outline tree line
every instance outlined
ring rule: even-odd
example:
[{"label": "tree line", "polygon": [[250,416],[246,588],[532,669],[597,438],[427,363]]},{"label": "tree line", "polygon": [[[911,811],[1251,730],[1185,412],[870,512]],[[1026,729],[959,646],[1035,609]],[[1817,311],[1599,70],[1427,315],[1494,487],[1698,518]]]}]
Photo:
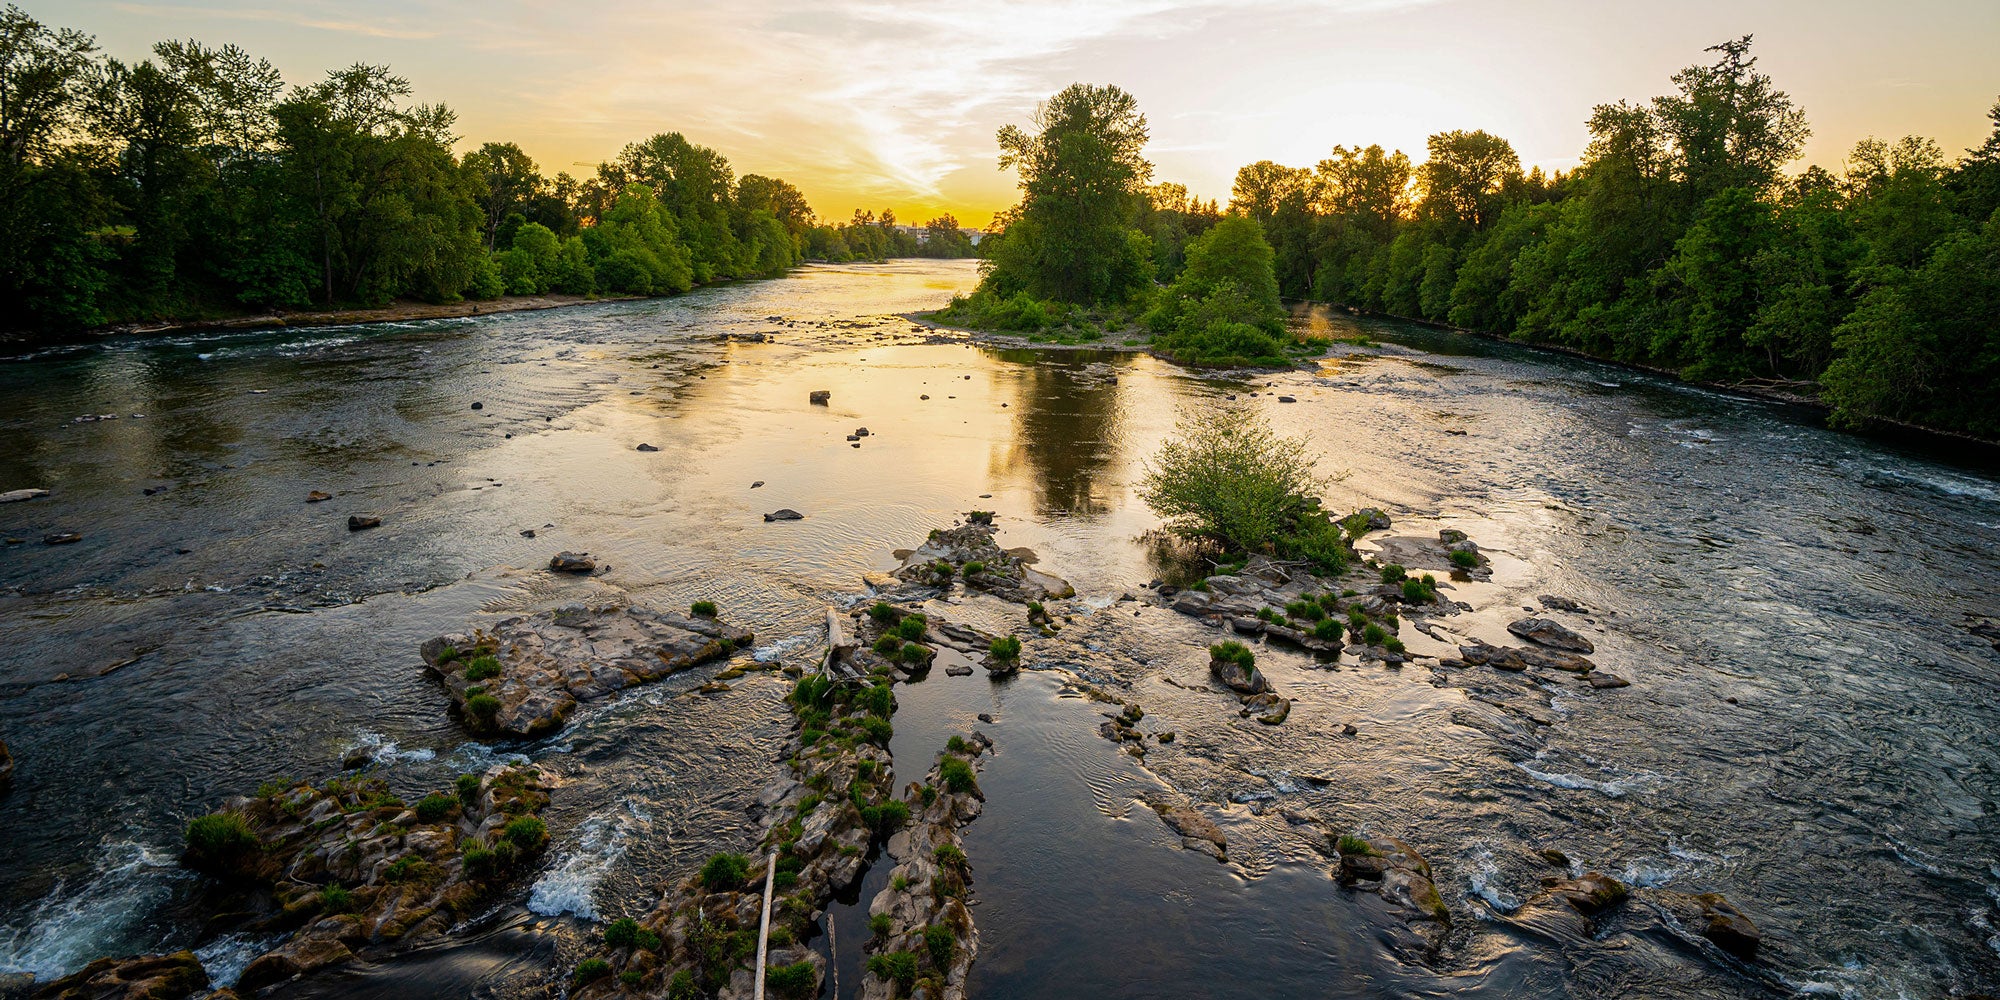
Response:
[{"label": "tree line", "polygon": [[839,225],[819,221],[795,185],[759,174],[736,175],[724,155],[670,132],[631,145],[582,180],[563,171],[550,178],[514,143],[488,143],[459,156],[451,109],[413,101],[410,84],[385,67],[357,64],[289,89],[273,65],[236,47],[169,40],[132,63],[98,54],[94,39],[79,31],[47,26],[11,4],[0,15],[0,329],[48,332],[133,320],[203,318],[254,310],[382,304],[401,297],[434,301],[536,294],[672,294],[712,281],[778,275],[803,260],[877,260],[895,256],[970,256],[971,244],[950,215],[929,222],[922,239],[896,226],[892,212],[862,213]]},{"label": "tree line", "polygon": [[[984,245],[986,273],[979,293],[957,307],[966,321],[1002,326],[1061,321],[1077,308],[1136,318],[1172,356],[1207,362],[1282,361],[1286,348],[1259,260],[1282,298],[1319,300],[1467,328],[1673,371],[1688,379],[1789,389],[1830,403],[1836,424],[1856,425],[1883,418],[2000,439],[2000,104],[1984,144],[1952,159],[1931,139],[1863,140],[1837,171],[1814,166],[1788,174],[1810,133],[1803,111],[1757,67],[1748,35],[1712,48],[1713,61],[1683,69],[1660,98],[1596,106],[1582,163],[1570,172],[1526,171],[1508,141],[1480,130],[1433,134],[1420,164],[1400,150],[1338,146],[1311,168],[1256,162],[1238,171],[1226,211],[1188,199],[1183,187],[1151,184],[1143,116],[1118,88],[1072,87],[1041,107],[1035,132],[1001,131],[1001,166],[1021,171],[1023,198]],[[1211,233],[1229,216],[1255,221],[1261,240]],[[1214,273],[1219,260],[1231,274],[1189,280],[1195,262]]]}]

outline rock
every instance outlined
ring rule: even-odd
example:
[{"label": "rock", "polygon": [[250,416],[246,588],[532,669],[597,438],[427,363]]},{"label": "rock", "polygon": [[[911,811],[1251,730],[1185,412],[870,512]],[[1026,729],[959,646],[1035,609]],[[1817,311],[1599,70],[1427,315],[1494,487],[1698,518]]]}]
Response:
[{"label": "rock", "polygon": [[472,403],[470,408],[475,411],[483,410],[483,403],[476,401]]},{"label": "rock", "polygon": [[858,437],[867,437],[871,435],[867,427],[858,427],[854,433]]},{"label": "rock", "polygon": [[35,499],[49,495],[50,490],[29,488],[9,491],[0,494],[0,503],[20,502]]},{"label": "rock", "polygon": [[1350,737],[1358,736],[1359,731],[1357,727],[1350,723],[1344,723],[1341,728],[1342,735]]},{"label": "rock", "polygon": [[1294,403],[1297,401],[1294,397],[1287,395],[1282,395],[1277,398],[1278,403]]},{"label": "rock", "polygon": [[754,481],[749,488],[754,489],[760,488],[765,485],[764,481]]},{"label": "rock", "polygon": [[80,542],[82,538],[81,534],[70,532],[47,533],[42,538],[44,545],[62,545]]},{"label": "rock", "polygon": [[639,452],[651,453],[661,451],[658,447],[654,446],[649,443],[641,443],[634,449]]},{"label": "rock", "polygon": [[1367,530],[1387,530],[1393,525],[1389,515],[1377,508],[1370,507],[1359,510],[1353,517],[1367,516],[1366,525]]},{"label": "rock", "polygon": [[1442,529],[1439,533],[1439,541],[1447,547],[1465,543],[1470,539],[1464,531],[1456,529]]},{"label": "rock", "polygon": [[326,501],[333,498],[333,494],[323,491],[316,490],[309,492],[305,501],[309,503],[317,503]]},{"label": "rock", "polygon": [[370,766],[374,761],[374,747],[367,745],[360,745],[346,752],[342,757],[341,765],[344,770],[357,770]]},{"label": "rock", "polygon": [[563,551],[551,558],[549,568],[554,571],[571,573],[586,574],[594,572],[597,567],[596,561],[588,557],[588,553]]},{"label": "rock", "polygon": [[1573,653],[1533,648],[1511,647],[1495,647],[1482,642],[1459,646],[1462,661],[1471,666],[1486,665],[1502,671],[1518,672],[1534,667],[1586,674],[1595,669],[1595,665],[1589,660]]},{"label": "rock", "polygon": [[524,529],[519,532],[521,537],[532,539],[537,537],[537,532],[533,529]]},{"label": "rock", "polygon": [[1529,617],[1508,624],[1508,632],[1542,646],[1573,652],[1587,654],[1594,652],[1594,643],[1550,618]]},{"label": "rock", "polygon": [[1270,693],[1273,689],[1263,672],[1252,666],[1247,668],[1242,664],[1232,660],[1211,659],[1209,666],[1211,677],[1231,690],[1244,695],[1256,695]]},{"label": "rock", "polygon": [[783,521],[794,521],[803,519],[805,515],[788,508],[782,508],[776,511],[764,514],[762,519],[766,522]]},{"label": "rock", "polygon": [[1585,679],[1593,688],[1604,689],[1624,688],[1630,685],[1629,681],[1618,675],[1593,669],[1585,675]]},{"label": "rock", "polygon": [[382,523],[380,517],[371,513],[351,514],[348,520],[348,530],[352,532],[375,528],[379,527]]},{"label": "rock", "polygon": [[1341,862],[1336,876],[1340,884],[1355,891],[1374,894],[1382,904],[1381,916],[1393,921],[1386,926],[1392,946],[1430,958],[1436,956],[1451,926],[1450,912],[1435,887],[1432,871],[1426,860],[1412,848],[1394,837],[1345,835],[1336,842]]},{"label": "rock", "polygon": [[814,390],[809,392],[809,404],[828,405],[830,398],[830,390]]},{"label": "rock", "polygon": [[949,676],[970,676],[973,672],[972,666],[964,665],[953,665],[947,667],[945,672]]},{"label": "rock", "polygon": [[121,959],[103,958],[93,961],[77,972],[39,987],[33,994],[36,1000],[183,1000],[208,987],[209,979],[200,962],[190,950],[166,955],[147,955]]},{"label": "rock", "polygon": [[1566,597],[1545,594],[1538,597],[1538,601],[1545,609],[1564,611],[1574,613],[1585,613],[1588,609],[1579,602]]},{"label": "rock", "polygon": [[994,724],[994,719],[990,713],[980,713],[975,717],[981,722],[987,724]]},{"label": "rock", "polygon": [[1596,934],[1595,916],[1624,901],[1629,893],[1627,887],[1616,879],[1594,871],[1578,879],[1548,879],[1543,890],[1532,897],[1505,919],[1516,927],[1559,942],[1578,942],[1591,940]]},{"label": "rock", "polygon": [[1754,959],[1761,943],[1761,933],[1752,921],[1720,893],[1688,894],[1670,890],[1652,890],[1652,897],[1686,928],[1701,935],[1729,954],[1747,961]]},{"label": "rock", "polygon": [[1183,846],[1209,855],[1220,861],[1227,859],[1227,838],[1218,826],[1191,805],[1172,801],[1161,795],[1154,795],[1146,802],[1169,828],[1182,837]]},{"label": "rock", "polygon": [[4,741],[0,741],[0,793],[3,793],[11,788],[15,769],[15,763],[7,746]]}]

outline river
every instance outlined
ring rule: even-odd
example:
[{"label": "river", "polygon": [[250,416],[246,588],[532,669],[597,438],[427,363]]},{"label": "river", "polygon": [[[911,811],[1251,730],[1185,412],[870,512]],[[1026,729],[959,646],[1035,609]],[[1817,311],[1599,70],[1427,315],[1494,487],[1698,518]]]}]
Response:
[{"label": "river", "polygon": [[[261,942],[200,939],[192,879],[173,864],[184,821],[269,779],[331,774],[345,751],[368,744],[397,789],[413,793],[509,754],[535,759],[560,777],[546,866],[453,947],[291,988],[293,995],[542,995],[592,921],[639,913],[714,850],[749,846],[743,806],[783,765],[782,677],[758,673],[719,698],[695,695],[706,669],[591,705],[555,736],[527,745],[481,745],[452,722],[414,652],[427,637],[614,587],[665,607],[707,597],[757,633],[759,658],[809,657],[823,608],[965,509],[998,510],[1002,544],[1028,547],[1078,589],[1070,670],[1123,685],[1182,739],[1139,763],[1096,735],[1099,707],[1064,690],[1062,671],[1028,671],[1009,683],[936,676],[902,692],[897,766],[991,714],[986,813],[965,831],[981,940],[973,996],[1759,996],[1948,997],[2000,990],[2000,720],[1995,647],[1974,633],[2000,571],[2000,471],[1980,459],[1830,433],[1811,414],[1600,364],[1403,324],[1303,309],[1297,320],[1380,342],[1309,370],[1250,378],[1207,377],[1131,352],[996,349],[922,331],[894,314],[933,307],[977,281],[970,262],[826,266],[668,299],[396,325],[110,340],[0,360],[0,489],[48,488],[50,497],[0,507],[0,732],[20,767],[0,813],[0,969],[58,976],[95,957],[194,945],[225,976]],[[1259,727],[1175,682],[1197,680],[1205,630],[1169,612],[1113,603],[1159,574],[1139,536],[1157,523],[1133,491],[1181,407],[1251,406],[1312,443],[1336,508],[1384,507],[1401,535],[1464,529],[1494,558],[1494,580],[1460,594],[1478,609],[1452,627],[1492,639],[1541,593],[1588,605],[1600,663],[1633,681],[1620,691],[1561,690],[1539,741],[1515,746],[1453,721],[1468,696],[1420,669],[1320,664],[1273,651],[1263,662],[1300,705],[1284,727]],[[1535,851],[1548,847],[1634,884],[1727,893],[1765,932],[1758,963],[1728,961],[1642,914],[1616,920],[1588,947],[1556,947],[1514,935],[1500,918],[1539,887]],[[1282,810],[1403,837],[1429,857],[1458,929],[1435,966],[1408,961],[1381,942]],[[1182,848],[1136,796],[1165,788],[1209,804],[1231,839],[1227,865]],[[855,995],[863,918],[837,906],[843,995]],[[588,581],[538,571],[557,549],[586,550],[610,571]],[[767,524],[760,514],[787,506],[807,518]],[[383,526],[350,533],[361,511]]]}]

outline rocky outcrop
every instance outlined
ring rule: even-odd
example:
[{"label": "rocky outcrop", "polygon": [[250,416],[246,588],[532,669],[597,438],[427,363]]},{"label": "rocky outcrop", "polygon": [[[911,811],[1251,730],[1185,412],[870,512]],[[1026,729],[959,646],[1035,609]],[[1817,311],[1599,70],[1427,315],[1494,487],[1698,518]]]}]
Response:
[{"label": "rocky outcrop", "polygon": [[237,985],[246,992],[361,956],[381,956],[432,942],[485,906],[492,894],[545,848],[549,835],[537,815],[549,802],[546,777],[535,767],[509,764],[462,776],[452,793],[434,792],[413,805],[394,796],[385,781],[362,777],[338,777],[319,785],[302,783],[227,802],[223,810],[191,823],[183,863],[212,877],[220,912],[242,914],[239,929],[252,934],[292,932],[290,939],[247,964]]},{"label": "rocky outcrop", "polygon": [[1761,933],[1752,920],[1732,904],[1720,893],[1687,894],[1670,890],[1653,890],[1647,895],[1684,928],[1700,935],[1728,954],[1747,961],[1755,958],[1761,943]]},{"label": "rocky outcrop", "polygon": [[1545,880],[1545,887],[1504,919],[1514,927],[1560,943],[1588,941],[1596,935],[1598,915],[1623,902],[1628,896],[1628,888],[1617,879],[1591,871],[1577,879],[1552,878]]},{"label": "rocky outcrop", "polygon": [[594,573],[598,564],[585,552],[561,551],[550,559],[549,567],[552,571],[579,574]]},{"label": "rocky outcrop", "polygon": [[1399,952],[1428,961],[1435,959],[1450,929],[1451,916],[1436,888],[1429,863],[1414,849],[1392,836],[1364,836],[1351,834],[1340,837],[1337,844],[1340,860],[1337,878],[1341,885],[1375,900],[1372,912],[1390,945]]},{"label": "rocky outcrop", "polygon": [[37,1000],[183,1000],[207,989],[210,979],[196,957],[190,950],[171,954],[140,956],[122,959],[100,958],[77,972],[39,987],[31,994]]},{"label": "rocky outcrop", "polygon": [[959,579],[967,588],[987,592],[1006,600],[1022,603],[1073,597],[1076,592],[1067,582],[1030,566],[1024,550],[1002,550],[995,542],[994,514],[986,511],[969,512],[966,522],[953,528],[933,530],[923,545],[910,552],[892,575],[905,582],[947,587]]},{"label": "rocky outcrop", "polygon": [[992,741],[977,733],[954,739],[920,783],[909,784],[902,797],[912,816],[908,826],[888,838],[886,852],[895,863],[889,884],[870,901],[869,912],[877,932],[866,945],[872,970],[862,983],[863,1000],[888,1000],[900,996],[925,995],[943,1000],[964,1000],[966,980],[978,950],[978,937],[967,902],[972,868],[960,842],[959,829],[979,816],[984,800],[973,780]]},{"label": "rocky outcrop", "polygon": [[1181,837],[1184,848],[1209,855],[1219,861],[1227,861],[1227,840],[1222,830],[1195,806],[1167,793],[1161,792],[1146,796],[1143,800],[1160,818],[1166,826]]},{"label": "rocky outcrop", "polygon": [[1446,665],[1489,666],[1497,670],[1520,672],[1533,667],[1587,675],[1596,668],[1592,661],[1572,653],[1520,647],[1497,647],[1478,641],[1460,646],[1460,660]]},{"label": "rocky outcrop", "polygon": [[1224,687],[1240,695],[1253,696],[1271,692],[1273,688],[1264,673],[1256,668],[1253,661],[1242,658],[1217,656],[1212,653],[1209,668],[1211,678]]},{"label": "rocky outcrop", "polygon": [[561,727],[577,704],[728,656],[752,644],[752,632],[708,618],[634,607],[570,605],[552,612],[502,620],[488,631],[440,636],[423,644],[420,651],[427,668],[438,677],[468,726],[480,733],[526,737],[539,736]]},{"label": "rocky outcrop", "polygon": [[1595,653],[1594,645],[1591,641],[1557,622],[1548,618],[1530,617],[1513,622],[1508,625],[1508,632],[1539,645],[1555,649],[1584,654]]}]

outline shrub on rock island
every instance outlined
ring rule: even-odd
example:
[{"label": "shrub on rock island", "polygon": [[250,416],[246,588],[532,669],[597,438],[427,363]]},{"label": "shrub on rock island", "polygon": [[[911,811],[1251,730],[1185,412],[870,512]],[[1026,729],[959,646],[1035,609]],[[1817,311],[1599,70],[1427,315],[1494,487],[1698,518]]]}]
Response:
[{"label": "shrub on rock island", "polygon": [[918,969],[918,960],[915,954],[906,950],[872,955],[868,961],[868,970],[881,979],[895,983],[898,987],[901,995],[907,995],[915,985]]},{"label": "shrub on rock island", "polygon": [[1344,571],[1353,553],[1341,528],[1321,509],[1318,497],[1333,481],[1316,473],[1307,439],[1279,437],[1262,416],[1251,411],[1214,407],[1184,410],[1173,435],[1149,461],[1139,495],[1174,534],[1191,541],[1213,545],[1235,556],[1262,553],[1309,561],[1321,572]]},{"label": "shrub on rock island", "polygon": [[950,927],[939,924],[926,927],[924,934],[925,946],[934,968],[941,970],[949,969],[957,947],[956,937]]},{"label": "shrub on rock island", "polygon": [[502,830],[502,837],[520,851],[531,852],[539,849],[549,839],[545,823],[536,816],[520,816],[508,822]]},{"label": "shrub on rock island", "polygon": [[185,861],[189,867],[212,874],[226,873],[259,849],[259,840],[243,815],[231,812],[220,812],[199,817],[188,824],[185,833],[186,852]]},{"label": "shrub on rock island", "polygon": [[868,616],[878,623],[886,625],[894,624],[901,615],[894,606],[885,601],[878,601],[868,609]]},{"label": "shrub on rock island", "polygon": [[690,610],[692,614],[699,617],[714,618],[719,614],[719,608],[713,601],[705,600],[699,600],[692,603]]},{"label": "shrub on rock island", "polygon": [[466,712],[482,723],[490,723],[496,717],[501,705],[498,699],[479,688],[470,688],[465,703]]},{"label": "shrub on rock island", "polygon": [[896,627],[897,633],[906,640],[919,640],[923,638],[926,632],[927,620],[923,614],[913,613],[903,617]]},{"label": "shrub on rock island", "polygon": [[1478,567],[1481,559],[1477,554],[1468,550],[1454,550],[1450,552],[1449,559],[1454,566],[1461,568],[1470,569]]},{"label": "shrub on rock island", "polygon": [[803,960],[789,965],[768,967],[765,976],[765,984],[769,991],[783,1000],[806,1000],[815,994],[818,983],[818,971],[811,961]]},{"label": "shrub on rock island", "polygon": [[719,891],[741,888],[749,877],[750,860],[742,854],[721,853],[711,857],[700,872],[700,879],[704,887],[712,891]]},{"label": "shrub on rock island", "polygon": [[426,823],[435,823],[447,817],[456,805],[456,799],[441,793],[433,792],[420,799],[414,809],[419,820]]},{"label": "shrub on rock island", "polygon": [[888,658],[893,658],[900,654],[903,643],[900,635],[892,631],[883,635],[874,643],[872,647],[876,654]]},{"label": "shrub on rock island", "polygon": [[469,808],[477,802],[482,783],[479,775],[467,773],[458,776],[454,786],[457,797],[462,805]]},{"label": "shrub on rock island", "polygon": [[976,777],[972,768],[963,758],[947,754],[940,763],[940,777],[947,790],[955,794],[967,794],[977,791]]},{"label": "shrub on rock island", "polygon": [[587,984],[603,977],[611,972],[609,963],[603,959],[594,957],[585,960],[576,967],[573,976],[573,984],[578,985]]},{"label": "shrub on rock island", "polygon": [[467,681],[475,682],[490,679],[499,675],[502,671],[501,665],[497,657],[489,655],[482,655],[471,660],[467,665],[464,676]]},{"label": "shrub on rock island", "polygon": [[1247,672],[1255,670],[1255,654],[1246,646],[1234,639],[1210,646],[1211,659],[1216,661],[1239,664]]}]

